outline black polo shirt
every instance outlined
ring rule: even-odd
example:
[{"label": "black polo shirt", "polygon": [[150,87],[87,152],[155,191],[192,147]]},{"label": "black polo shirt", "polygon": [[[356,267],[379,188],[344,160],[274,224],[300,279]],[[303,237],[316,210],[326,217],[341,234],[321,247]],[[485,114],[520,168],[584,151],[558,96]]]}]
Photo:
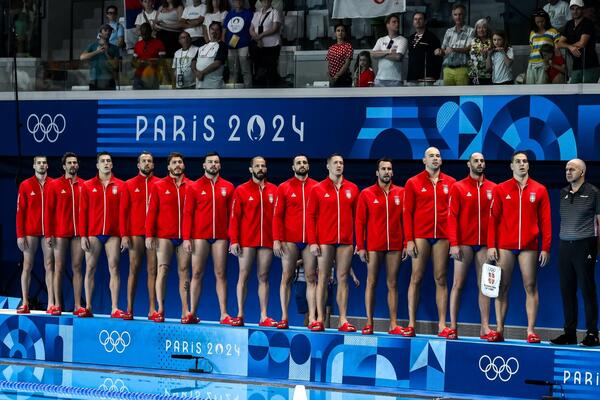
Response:
[{"label": "black polo shirt", "polygon": [[567,22],[561,33],[566,39],[568,44],[573,44],[579,41],[582,35],[585,34],[589,35],[589,39],[585,48],[581,50],[581,57],[572,57],[573,63],[573,70],[580,70],[599,67],[599,63],[595,49],[596,45],[595,37],[594,24],[592,21],[584,17],[576,27],[573,19]]},{"label": "black polo shirt", "polygon": [[589,183],[585,182],[576,193],[572,193],[570,185],[562,189],[560,193],[560,215],[561,219],[560,230],[560,240],[579,240],[597,236],[595,220],[597,215],[600,215],[600,190],[595,186]]}]

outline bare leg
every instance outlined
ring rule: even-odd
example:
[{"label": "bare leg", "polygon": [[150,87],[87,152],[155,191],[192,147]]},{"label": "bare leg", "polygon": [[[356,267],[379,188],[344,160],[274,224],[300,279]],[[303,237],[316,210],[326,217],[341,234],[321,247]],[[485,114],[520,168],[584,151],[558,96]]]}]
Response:
[{"label": "bare leg", "polygon": [[95,275],[98,261],[102,248],[102,244],[98,238],[91,236],[93,237],[89,237],[89,241],[90,247],[89,251],[85,253],[86,261],[86,271],[84,280],[86,304],[86,308],[91,311],[92,309],[92,303],[93,293],[95,285]]},{"label": "bare leg", "polygon": [[528,323],[527,333],[530,334],[534,333],[535,329],[535,324],[539,306],[539,296],[537,284],[537,269],[538,251],[530,251],[522,250],[518,257],[519,264],[522,275],[523,283],[526,295],[526,308]]},{"label": "bare leg", "polygon": [[498,250],[499,256],[497,264],[501,269],[501,279],[499,291],[499,294],[495,301],[495,305],[497,324],[496,330],[502,334],[504,330],[504,323],[508,308],[508,294],[510,287],[515,260],[515,255],[510,250],[500,249]]},{"label": "bare leg", "polygon": [[257,251],[257,267],[258,289],[258,294],[261,312],[260,322],[263,322],[268,316],[269,285],[269,273],[272,261],[273,253],[272,249],[266,248],[259,248]]},{"label": "bare leg", "polygon": [[302,253],[303,264],[306,283],[306,295],[308,307],[308,311],[306,324],[317,321],[317,302],[316,298],[317,288],[317,273],[316,269],[317,261],[316,257],[310,253],[310,247],[306,246]]},{"label": "bare leg", "polygon": [[335,253],[335,248],[330,245],[320,245],[321,255],[317,258],[318,272],[316,300],[317,308],[317,321],[321,322],[325,321],[326,314],[327,288],[330,277],[331,269]]},{"label": "bare leg", "polygon": [[31,273],[34,265],[35,257],[40,240],[40,238],[35,236],[26,236],[25,239],[28,245],[28,246],[23,252],[23,268],[21,276],[22,301],[22,305],[29,305],[29,290],[31,278]]},{"label": "bare leg", "polygon": [[385,254],[386,270],[386,280],[388,292],[387,300],[390,316],[390,331],[397,327],[398,290],[397,287],[398,274],[402,258],[402,251],[390,251]]},{"label": "bare leg", "polygon": [[447,239],[440,239],[432,246],[431,257],[432,255],[433,270],[436,287],[436,303],[438,311],[438,317],[439,319],[438,328],[440,332],[446,328],[446,318],[448,298],[447,278],[447,274],[449,251],[449,243]]},{"label": "bare leg", "polygon": [[247,295],[247,284],[254,260],[256,256],[256,248],[250,247],[242,247],[242,253],[238,256],[239,268],[239,275],[236,289],[238,308],[238,317],[244,317],[244,306]]},{"label": "bare leg", "polygon": [[202,282],[206,264],[211,247],[211,246],[207,240],[199,239],[195,239],[193,245],[193,252],[191,256],[192,274],[190,290],[190,299],[191,307],[190,311],[193,316],[197,315],[198,302],[202,289]]},{"label": "bare leg", "polygon": [[[69,245],[70,240],[67,238],[54,238],[54,251],[55,269],[53,279],[53,292],[55,295],[55,306],[62,308],[62,280],[64,273],[66,262],[66,256],[67,248]],[[79,297],[81,298],[81,292]],[[74,308],[77,309],[78,307]]]},{"label": "bare leg", "polygon": [[182,318],[188,315],[190,311],[188,297],[190,293],[190,256],[183,248],[180,244],[175,250],[176,255],[177,259],[178,275],[179,279],[179,292],[182,305]]},{"label": "bare leg", "polygon": [[412,259],[412,270],[411,277],[408,289],[408,309],[409,319],[408,326],[413,328],[416,324],[416,316],[419,300],[421,283],[431,251],[431,246],[426,239],[415,239],[415,243],[418,253],[417,257]]},{"label": "bare leg", "polygon": [[111,301],[112,313],[118,309],[118,304],[120,285],[119,260],[120,256],[120,238],[115,236],[108,239],[104,246],[107,257],[110,277],[109,285],[111,296]]},{"label": "bare leg", "polygon": [[146,251],[147,275],[147,284],[149,296],[149,311],[148,316],[150,316],[156,311],[157,295],[156,291],[157,271],[157,249],[147,249],[146,247],[145,253]]},{"label": "bare leg", "polygon": [[375,302],[374,299],[375,290],[379,272],[379,267],[381,260],[382,252],[370,251],[368,252],[367,275],[367,280],[365,290],[365,297],[366,319],[367,317],[366,325],[373,325],[373,315]]},{"label": "bare leg", "polygon": [[212,246],[212,255],[216,284],[216,290],[218,298],[220,310],[220,318],[221,320],[228,316],[227,309],[227,277],[226,268],[227,264],[228,240],[217,240]]},{"label": "bare leg", "polygon": [[487,261],[487,247],[482,247],[476,255],[475,258],[477,276],[478,294],[478,300],[480,311],[481,324],[480,331],[480,335],[484,335],[489,333],[491,329],[489,325],[490,303],[490,299],[482,293],[480,288],[481,282],[481,272],[483,264]]},{"label": "bare leg", "polygon": [[158,239],[158,247],[156,252],[157,256],[157,262],[158,266],[157,270],[156,287],[156,291],[158,308],[157,312],[164,314],[164,305],[166,294],[167,277],[170,264],[174,249],[172,242],[168,239]]},{"label": "bare leg", "polygon": [[453,283],[450,295],[450,328],[456,330],[457,328],[458,314],[459,312],[462,293],[470,266],[473,259],[473,249],[469,246],[460,246],[460,250],[462,254],[462,260],[460,261],[454,258],[454,272]]},{"label": "bare leg", "polygon": [[284,320],[288,320],[288,312],[291,288],[291,284],[295,274],[296,263],[298,259],[299,255],[298,249],[295,243],[285,242],[282,244],[285,248],[285,253],[281,260],[282,266],[282,276],[279,290],[280,294],[281,310],[282,310],[281,319]]},{"label": "bare leg", "polygon": [[53,284],[54,278],[54,256],[52,247],[49,246],[44,238],[41,239],[41,244],[43,255],[45,274],[45,282],[47,290],[48,296],[48,306],[54,306],[55,304],[54,288]]},{"label": "bare leg", "polygon": [[71,263],[73,275],[74,303],[76,310],[82,307],[81,303],[84,283],[82,267],[85,253],[81,247],[81,239],[78,237],[70,239],[71,251]]},{"label": "bare leg", "polygon": [[127,311],[133,313],[135,296],[139,271],[142,263],[145,247],[144,238],[141,236],[133,236],[131,239],[131,244],[129,250],[129,271],[127,285]]},{"label": "bare leg", "polygon": [[340,326],[347,322],[347,306],[349,289],[348,286],[348,279],[353,253],[353,245],[339,245],[336,250],[336,275],[338,283],[337,294],[336,298],[339,310],[339,324]]}]

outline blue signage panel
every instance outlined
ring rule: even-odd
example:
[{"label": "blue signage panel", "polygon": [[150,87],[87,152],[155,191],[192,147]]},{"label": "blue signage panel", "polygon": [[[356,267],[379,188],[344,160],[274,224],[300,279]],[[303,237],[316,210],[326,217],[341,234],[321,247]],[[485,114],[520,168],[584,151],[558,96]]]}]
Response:
[{"label": "blue signage panel", "polygon": [[[466,159],[473,151],[483,151],[487,159],[506,159],[514,149],[529,150],[539,160],[563,160],[579,157],[589,160],[600,160],[600,154],[595,151],[600,145],[600,101],[597,95],[483,95],[469,96],[314,98],[166,99],[151,99],[23,101],[21,111],[23,152],[27,155],[39,154],[59,155],[68,150],[89,156],[102,149],[119,156],[133,156],[146,149],[162,157],[172,151],[179,151],[189,156],[200,156],[213,149],[226,157],[246,157],[257,154],[273,157],[288,157],[301,152],[313,157],[325,157],[334,152],[353,158],[365,159],[388,155],[398,159],[420,159],[428,146],[439,147],[445,159]],[[7,121],[7,144],[0,151],[4,155],[16,155],[16,142],[10,132],[14,127],[14,121]],[[8,116],[15,106],[12,102],[2,101],[0,108]]]}]

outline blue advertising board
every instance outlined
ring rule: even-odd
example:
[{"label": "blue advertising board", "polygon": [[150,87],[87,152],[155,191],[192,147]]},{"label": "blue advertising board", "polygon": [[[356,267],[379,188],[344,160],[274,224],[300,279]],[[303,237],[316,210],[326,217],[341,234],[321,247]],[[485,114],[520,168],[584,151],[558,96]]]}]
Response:
[{"label": "blue advertising board", "polygon": [[[288,157],[300,152],[323,158],[334,152],[356,159],[375,158],[385,154],[398,159],[420,159],[428,146],[437,146],[445,159],[466,159],[473,151],[483,151],[489,160],[504,159],[515,149],[529,150],[539,160],[565,160],[575,157],[600,161],[600,153],[594,150],[600,146],[600,96],[591,94],[545,95],[487,95],[400,97],[274,98],[216,98],[57,100],[26,100],[21,103],[21,112],[23,153],[28,156],[40,153],[57,156],[68,150],[90,157],[101,149],[119,156],[134,156],[144,149],[161,156],[177,150],[189,156],[200,156],[212,149],[227,157],[246,157],[259,154],[271,157]],[[6,144],[0,151],[1,155],[15,155],[17,151],[14,135],[6,134]],[[14,115],[14,102],[0,100],[0,111],[5,115]],[[15,122],[9,119],[6,123],[6,132],[14,131]]]}]

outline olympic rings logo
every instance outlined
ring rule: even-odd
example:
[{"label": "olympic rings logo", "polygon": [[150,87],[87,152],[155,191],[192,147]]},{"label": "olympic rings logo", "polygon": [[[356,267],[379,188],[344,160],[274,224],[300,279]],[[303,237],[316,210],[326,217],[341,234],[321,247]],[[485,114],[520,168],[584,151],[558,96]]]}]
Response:
[{"label": "olympic rings logo", "polygon": [[39,143],[43,142],[46,138],[51,143],[55,143],[60,134],[64,132],[66,128],[66,120],[63,114],[58,113],[53,117],[49,114],[44,114],[40,117],[36,114],[30,114],[27,119],[26,125],[29,133],[33,135],[34,140]]},{"label": "olympic rings logo", "polygon": [[129,392],[129,390],[122,380],[118,378],[114,380],[109,377],[104,379],[104,382],[97,388],[100,390],[124,393]]},{"label": "olympic rings logo", "polygon": [[499,379],[503,382],[509,381],[513,375],[517,373],[519,369],[519,362],[515,357],[511,357],[505,360],[502,356],[497,356],[492,360],[490,356],[484,354],[479,360],[479,367],[489,381],[493,381]]},{"label": "olympic rings logo", "polygon": [[104,348],[107,353],[110,353],[114,351],[119,354],[123,353],[127,347],[131,344],[131,337],[129,331],[124,331],[120,333],[114,330],[109,333],[107,330],[101,330],[98,336],[99,342]]}]

